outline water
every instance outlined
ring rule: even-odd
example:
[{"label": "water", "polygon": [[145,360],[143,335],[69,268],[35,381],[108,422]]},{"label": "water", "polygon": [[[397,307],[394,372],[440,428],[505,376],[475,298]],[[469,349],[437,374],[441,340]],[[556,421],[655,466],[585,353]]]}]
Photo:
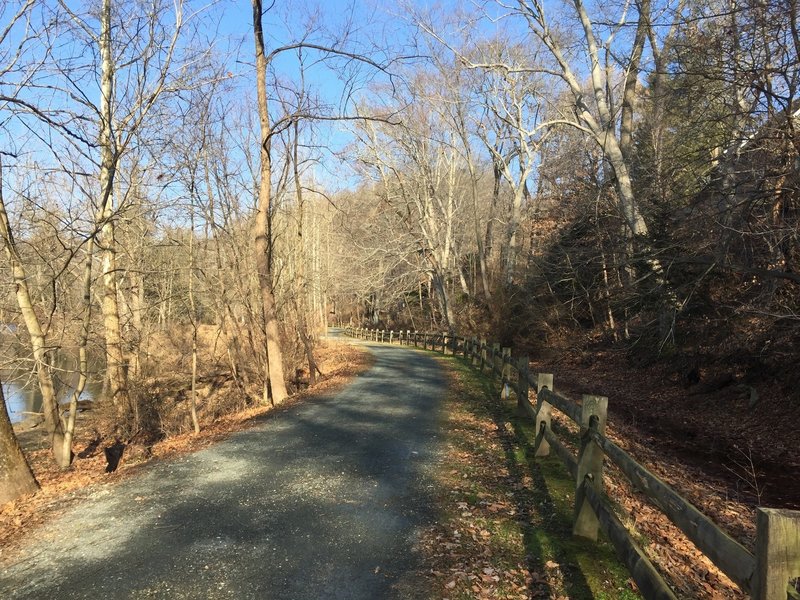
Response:
[{"label": "water", "polygon": [[[0,377],[2,377],[2,388],[10,418],[12,423],[20,422],[33,416],[25,413],[40,413],[42,409],[42,396],[39,390],[38,379],[32,368],[18,367],[0,369]],[[61,349],[57,355],[53,376],[59,403],[68,403],[78,382],[77,367],[78,363],[77,352]],[[89,356],[89,377],[84,390],[79,399],[92,401],[99,397],[102,391],[102,359]],[[32,364],[26,361],[27,365]]]}]

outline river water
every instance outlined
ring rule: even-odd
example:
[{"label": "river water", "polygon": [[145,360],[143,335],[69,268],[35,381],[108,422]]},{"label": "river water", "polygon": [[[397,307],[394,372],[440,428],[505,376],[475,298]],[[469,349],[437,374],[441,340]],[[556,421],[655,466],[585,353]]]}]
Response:
[{"label": "river water", "polygon": [[[2,380],[2,388],[10,418],[12,423],[17,423],[34,416],[28,413],[40,413],[42,409],[42,397],[39,389],[37,377],[31,360],[11,367],[0,368],[0,376]],[[77,364],[78,366],[77,352],[62,349],[58,351],[53,372],[53,377],[60,403],[68,403],[78,382]],[[92,401],[99,397],[102,391],[103,361],[98,357],[90,357],[89,364],[90,375],[80,399]]]}]

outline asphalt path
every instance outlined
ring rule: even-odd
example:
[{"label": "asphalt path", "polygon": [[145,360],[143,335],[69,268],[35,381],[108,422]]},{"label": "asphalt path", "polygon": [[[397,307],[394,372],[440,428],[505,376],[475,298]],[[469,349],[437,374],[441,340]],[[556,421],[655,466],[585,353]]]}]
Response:
[{"label": "asphalt path", "polygon": [[335,395],[273,412],[261,424],[194,454],[146,467],[142,473],[124,482],[88,490],[86,498],[31,536],[19,554],[0,557],[0,598],[16,599],[183,598],[254,598],[270,600],[424,598],[428,595],[418,574],[421,567],[415,546],[420,530],[434,518],[431,512],[429,470],[437,458],[438,406],[446,388],[439,367],[429,354],[398,347],[366,344],[376,359],[372,368]]}]

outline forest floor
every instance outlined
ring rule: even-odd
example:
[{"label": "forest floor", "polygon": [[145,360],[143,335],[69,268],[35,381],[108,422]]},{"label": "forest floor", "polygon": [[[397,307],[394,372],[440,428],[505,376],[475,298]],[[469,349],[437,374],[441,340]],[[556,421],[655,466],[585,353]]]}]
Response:
[{"label": "forest floor", "polygon": [[[78,456],[69,470],[61,470],[53,463],[44,433],[40,428],[19,427],[18,436],[41,488],[35,495],[23,498],[0,507],[0,547],[9,549],[34,528],[54,518],[68,508],[90,486],[124,481],[140,473],[142,467],[150,463],[185,455],[209,446],[236,432],[252,427],[262,417],[273,409],[267,406],[260,406],[224,416],[205,426],[199,434],[187,433],[172,436],[153,444],[147,453],[132,451],[124,453],[118,469],[111,473],[106,473],[107,462],[103,450],[104,445],[113,444],[113,440],[98,439],[92,410],[79,414],[74,447]],[[291,397],[281,408],[310,400],[320,395],[333,393],[367,370],[372,362],[372,356],[361,348],[344,343],[329,341],[318,346],[318,361],[324,376],[311,388],[307,388]]]},{"label": "forest floor", "polygon": [[[583,351],[569,351],[554,359],[532,361],[531,372],[555,373],[555,389],[577,400],[585,393],[609,397],[608,435],[644,465],[695,505],[752,552],[755,539],[755,507],[762,506],[800,510],[800,447],[797,443],[796,425],[800,420],[800,403],[778,385],[779,373],[756,388],[739,384],[724,365],[711,366],[699,373],[699,380],[690,384],[683,374],[663,363],[636,366],[625,352],[599,348]],[[612,471],[611,493],[627,513],[637,515],[632,525],[648,542],[648,554],[678,587],[698,598],[747,598],[704,557],[685,536],[639,494],[631,490],[620,473]]]},{"label": "forest floor", "polygon": [[532,372],[556,373],[556,389],[580,399],[580,394],[597,394],[609,397],[609,419],[624,437],[637,441],[660,459],[689,468],[689,478],[700,473],[727,498],[750,506],[761,505],[777,508],[800,509],[800,446],[797,442],[797,425],[800,421],[800,404],[795,391],[787,391],[778,383],[781,373],[774,373],[760,385],[742,385],[725,365],[708,366],[697,374],[699,381],[689,384],[682,373],[661,362],[643,366],[634,365],[625,352],[598,348],[580,352],[569,352],[554,360],[536,360],[531,363]]}]

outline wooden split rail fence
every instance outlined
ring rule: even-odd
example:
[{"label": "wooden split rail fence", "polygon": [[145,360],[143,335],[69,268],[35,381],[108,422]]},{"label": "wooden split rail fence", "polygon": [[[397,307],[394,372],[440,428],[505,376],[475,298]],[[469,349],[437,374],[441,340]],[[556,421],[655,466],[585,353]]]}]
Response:
[{"label": "wooden split rail fence", "polygon": [[[464,357],[471,365],[483,371],[487,369],[501,378],[503,399],[509,399],[511,389],[515,392],[519,413],[529,416],[537,425],[537,434],[534,447],[536,456],[548,456],[551,450],[560,458],[576,481],[574,534],[595,541],[601,528],[608,536],[646,599],[675,599],[675,595],[618,518],[606,498],[603,481],[603,462],[608,459],[617,465],[635,487],[647,496],[713,563],[754,600],[781,600],[800,598],[790,580],[800,577],[800,511],[757,508],[755,555],[751,553],[668,485],[637,462],[624,450],[604,435],[606,423],[608,398],[586,394],[579,403],[555,391],[552,373],[530,374],[528,356],[513,356],[511,348],[502,348],[483,339],[459,337],[453,334],[409,331],[393,331],[346,327],[345,334],[359,339],[418,347]],[[551,428],[551,411],[556,408],[580,427],[580,446],[577,456],[561,442]],[[530,390],[536,391],[535,400],[531,403]]]}]

